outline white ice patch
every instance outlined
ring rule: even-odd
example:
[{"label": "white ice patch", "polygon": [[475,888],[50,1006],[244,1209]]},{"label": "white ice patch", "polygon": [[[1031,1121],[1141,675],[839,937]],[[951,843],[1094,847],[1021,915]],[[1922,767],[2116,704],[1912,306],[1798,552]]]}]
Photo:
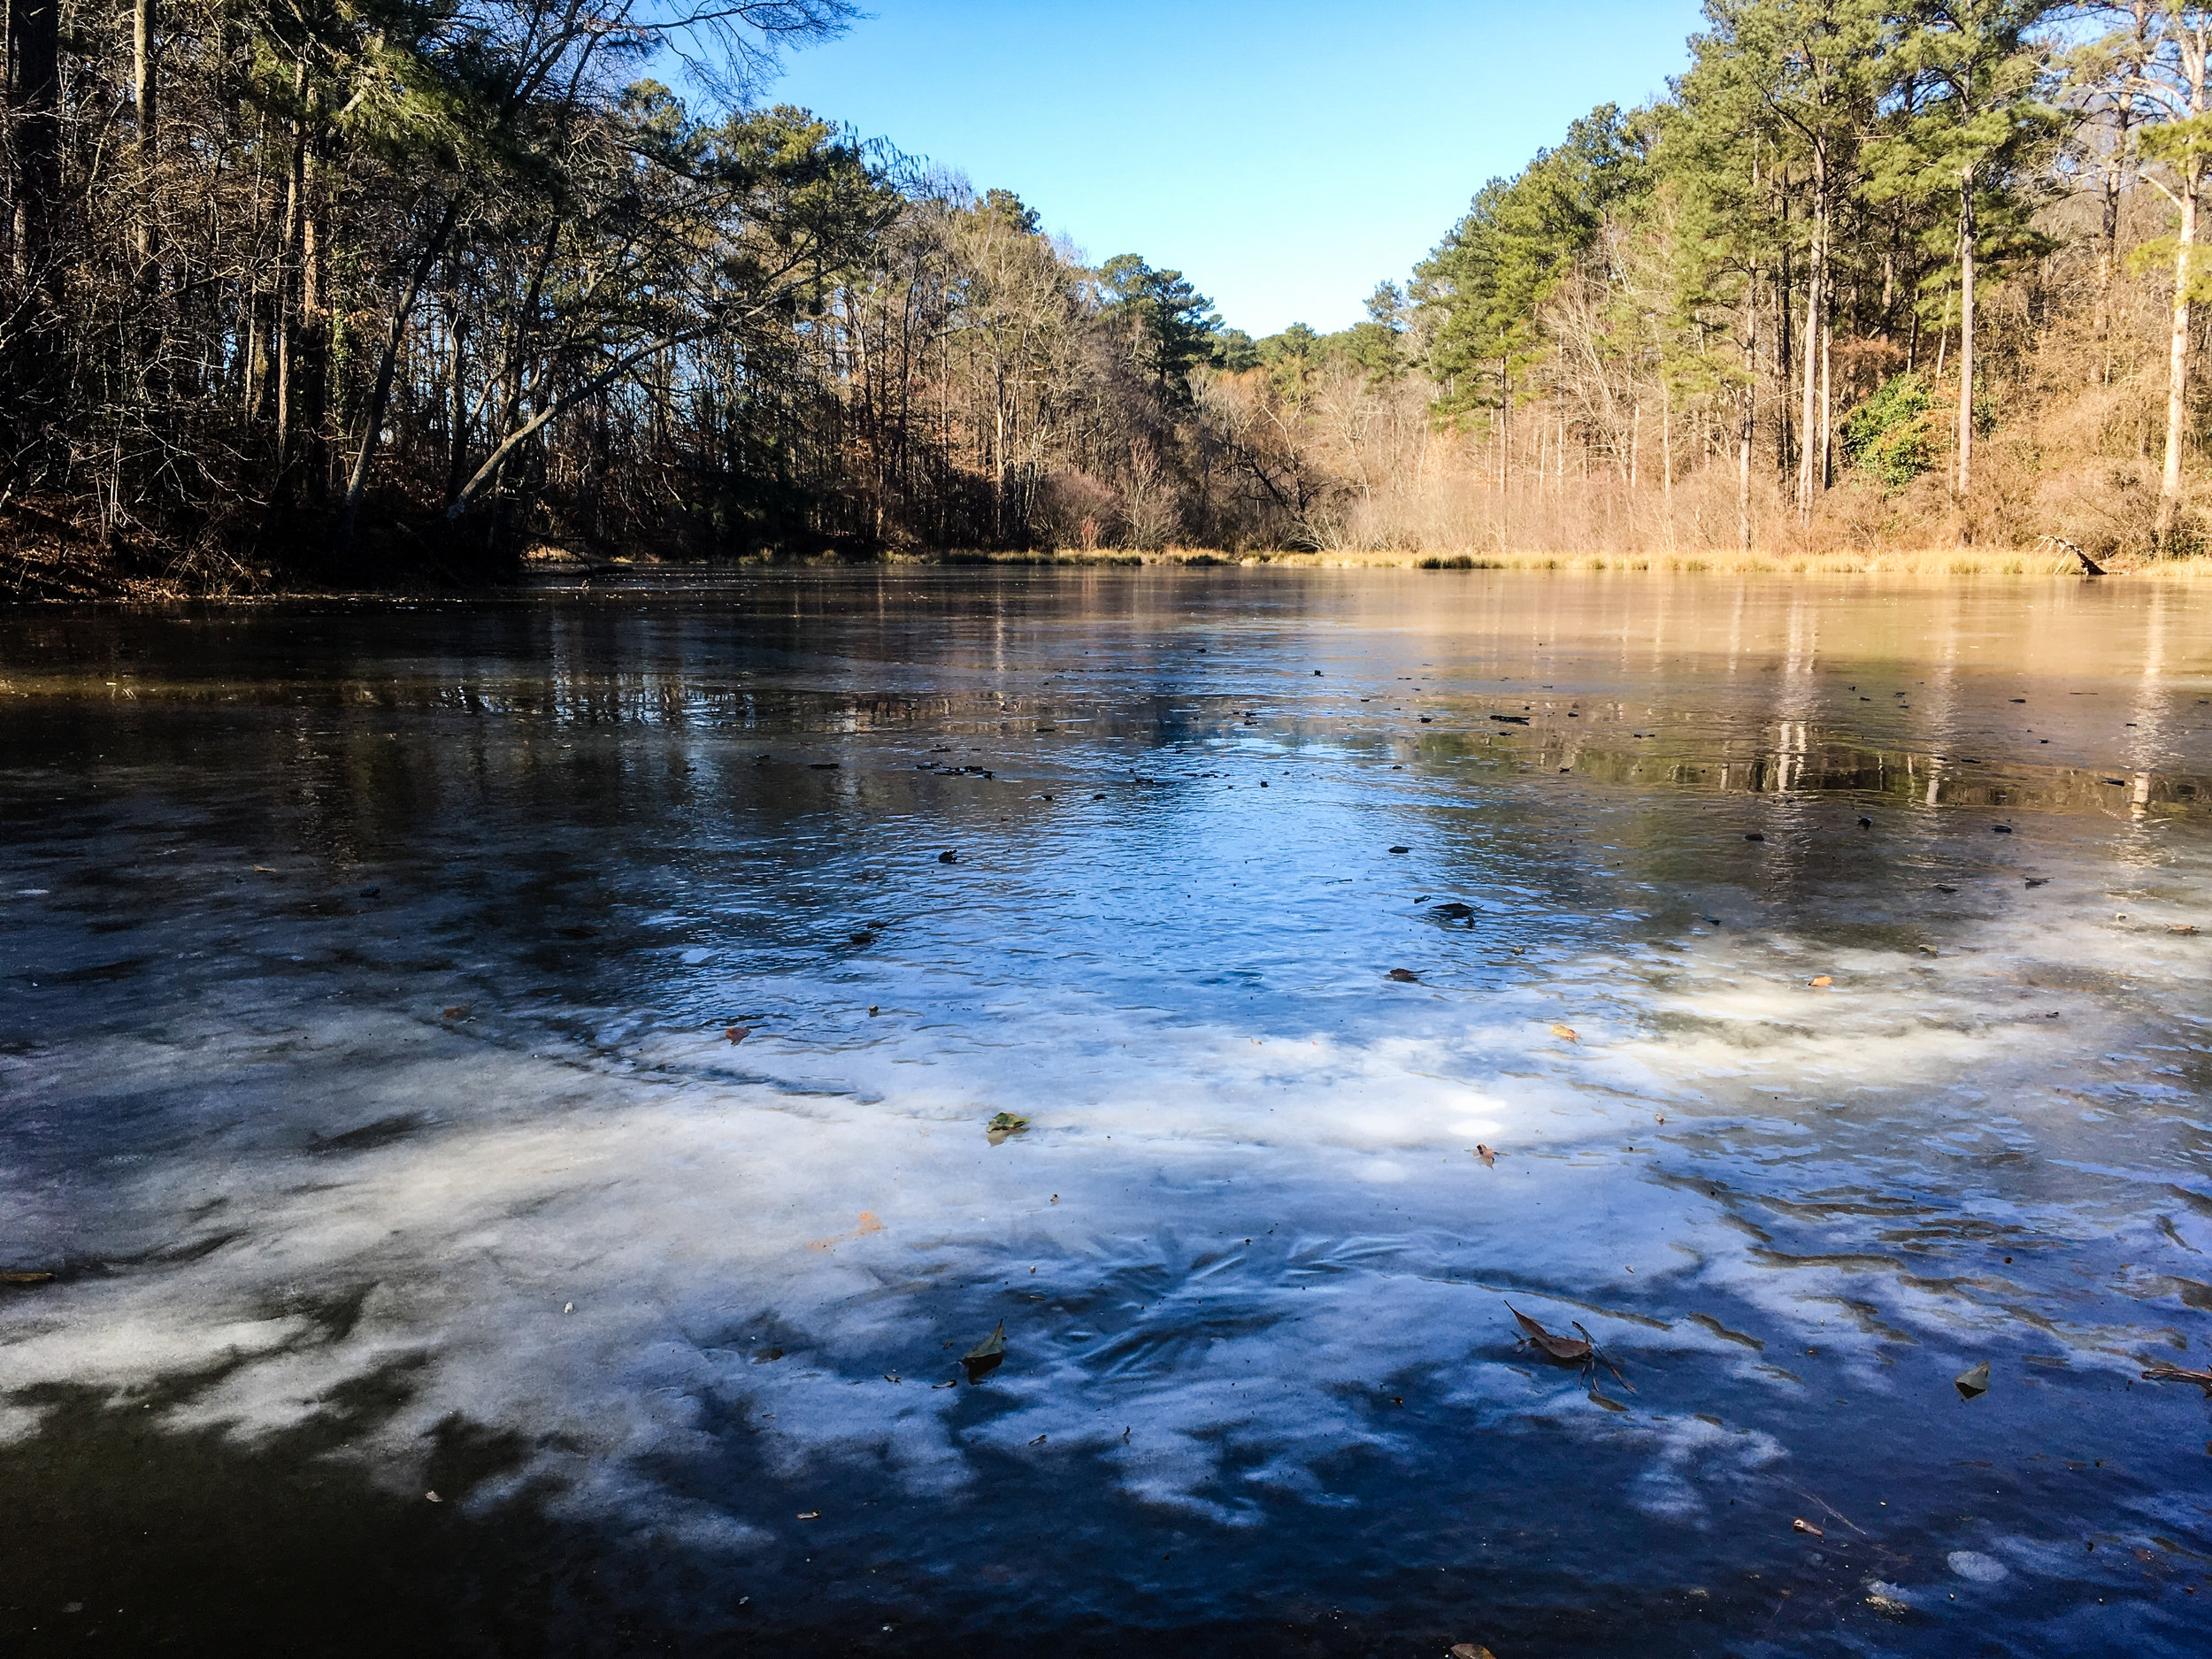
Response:
[{"label": "white ice patch", "polygon": [[[0,1303],[0,1396],[64,1381],[122,1391],[228,1366],[169,1417],[255,1438],[315,1417],[346,1383],[388,1371],[411,1390],[372,1449],[400,1471],[449,1417],[516,1432],[541,1450],[491,1494],[549,1473],[577,1505],[660,1536],[740,1550],[753,1535],[714,1509],[674,1502],[645,1470],[653,1458],[710,1456],[733,1420],[770,1469],[790,1482],[839,1463],[881,1465],[914,1494],[952,1494],[973,1481],[971,1449],[1083,1451],[1140,1499],[1240,1525],[1272,1494],[1322,1494],[1316,1464],[1356,1446],[1387,1460],[1415,1451],[1378,1402],[1415,1395],[1490,1422],[1548,1412],[1576,1436],[1641,1458],[1630,1501],[1655,1517],[1698,1521],[1709,1482],[1746,1477],[1783,1455],[1775,1440],[1646,1407],[1610,1413],[1539,1361],[1509,1364],[1512,1305],[1616,1353],[1692,1356],[1779,1390],[1788,1356],[1624,1311],[1654,1287],[1758,1308],[1778,1333],[1853,1356],[1867,1386],[1893,1386],[1853,1309],[1870,1279],[1884,1285],[1879,1317],[1929,1333],[1971,1327],[1985,1304],[1901,1284],[1876,1251],[1793,1261],[1755,1236],[1697,1182],[1652,1179],[1658,1150],[1745,1134],[1755,1158],[1803,1164],[1802,1187],[1880,1180],[1879,1168],[1825,1168],[1826,1113],[1864,1091],[1901,1102],[1972,1069],[2023,1079],[2081,1032],[1997,1021],[1985,982],[1952,986],[1894,952],[1823,962],[1709,939],[1650,986],[1616,961],[1564,997],[1556,981],[1412,1010],[1386,1035],[1235,1031],[1043,987],[982,1024],[877,1023],[841,1047],[764,1033],[744,1045],[640,1018],[618,1061],[526,1029],[507,1046],[387,1015],[321,1016],[273,1042],[232,1033],[185,1050],[116,1041],[41,1056],[44,1110],[126,1088],[167,1100],[184,1133],[150,1165],[112,1166],[92,1210],[19,1184],[8,1244],[121,1265]],[[1010,1359],[987,1386],[1004,1409],[977,1428],[956,1425],[955,1359],[1005,1316]],[[994,1147],[982,1126],[999,1110],[1029,1118],[1028,1132]],[[1990,930],[1990,956],[2026,949],[2021,930]],[[9,1408],[0,1434],[27,1432],[35,1415]],[[1977,971],[2016,976],[2024,955]],[[2073,956],[2074,932],[2038,948]]]}]

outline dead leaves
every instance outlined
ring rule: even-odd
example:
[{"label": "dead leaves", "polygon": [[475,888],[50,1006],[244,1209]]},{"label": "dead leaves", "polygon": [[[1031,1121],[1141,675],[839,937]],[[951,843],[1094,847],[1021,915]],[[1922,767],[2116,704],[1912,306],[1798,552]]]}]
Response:
[{"label": "dead leaves", "polygon": [[[1579,1365],[1589,1362],[1595,1351],[1585,1331],[1583,1340],[1557,1335],[1548,1331],[1537,1322],[1507,1305],[1525,1337],[1548,1357],[1558,1363]],[[1576,1329],[1582,1330],[1578,1322]]]},{"label": "dead leaves", "polygon": [[1420,984],[1419,976],[1412,971],[1402,968],[1394,968],[1386,973],[1386,978],[1392,982],[1404,984]]},{"label": "dead leaves", "polygon": [[750,1028],[741,1025],[733,1025],[726,1030],[724,1034],[727,1041],[733,1045],[741,1044],[751,1033]]},{"label": "dead leaves", "polygon": [[1632,1393],[1637,1392],[1617,1364],[1597,1347],[1587,1331],[1577,1321],[1574,1328],[1581,1333],[1579,1340],[1551,1333],[1537,1322],[1506,1304],[1528,1342],[1557,1365],[1578,1367],[1592,1383],[1588,1392],[1592,1402],[1610,1410],[1625,1411],[1628,1408],[1601,1394],[1594,1385],[1596,1367],[1602,1365],[1620,1385]]},{"label": "dead leaves", "polygon": [[987,1138],[993,1146],[1002,1145],[1010,1137],[1025,1133],[1030,1126],[1030,1119],[1002,1111],[990,1119],[987,1125]]},{"label": "dead leaves", "polygon": [[1495,1659],[1495,1655],[1486,1647],[1473,1642],[1463,1642],[1454,1645],[1448,1651],[1448,1659]]},{"label": "dead leaves", "polygon": [[1473,1153],[1485,1164],[1486,1167],[1494,1167],[1496,1155],[1494,1151],[1485,1144],[1479,1143]]},{"label": "dead leaves", "polygon": [[827,1252],[840,1243],[854,1240],[883,1232],[883,1225],[879,1217],[872,1212],[861,1212],[857,1218],[857,1225],[851,1232],[828,1239],[809,1242],[806,1248],[818,1251]]},{"label": "dead leaves", "polygon": [[1002,1319],[992,1334],[960,1357],[967,1380],[972,1386],[998,1368],[1002,1362],[1006,1351],[1005,1327]]},{"label": "dead leaves", "polygon": [[2162,1363],[2151,1366],[2140,1373],[2143,1380],[2193,1384],[2205,1389],[2208,1396],[2212,1396],[2212,1370],[2195,1371]]},{"label": "dead leaves", "polygon": [[1824,1539],[1824,1529],[1801,1517],[1794,1517],[1791,1523],[1793,1531],[1817,1539]]},{"label": "dead leaves", "polygon": [[1578,1033],[1571,1027],[1561,1023],[1553,1023],[1549,1028],[1551,1034],[1563,1041],[1571,1042],[1578,1042]]},{"label": "dead leaves", "polygon": [[1825,988],[1832,987],[1834,982],[1832,976],[1824,975],[1814,978],[1808,982],[1812,988]]},{"label": "dead leaves", "polygon": [[52,1281],[56,1276],[52,1271],[0,1271],[0,1284],[22,1285],[40,1284]]}]

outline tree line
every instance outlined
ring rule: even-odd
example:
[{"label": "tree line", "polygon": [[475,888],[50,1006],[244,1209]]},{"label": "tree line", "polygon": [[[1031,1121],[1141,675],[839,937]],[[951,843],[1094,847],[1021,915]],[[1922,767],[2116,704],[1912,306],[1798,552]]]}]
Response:
[{"label": "tree line", "polygon": [[[1688,72],[1651,108],[1596,111],[1516,178],[1492,182],[1417,274],[1426,358],[1445,411],[1483,426],[1504,470],[1599,465],[1630,485],[1655,469],[1667,489],[1687,468],[1705,484],[1732,462],[1737,543],[1809,534],[1843,485],[1859,527],[1913,511],[1962,538],[2019,539],[2040,524],[2143,551],[2193,545],[2186,465],[2199,447],[2204,399],[2192,378],[2203,266],[2198,213],[2212,154],[2212,9],[2170,0],[1709,0]],[[2124,466],[2084,495],[2047,487],[2085,459],[2127,462],[2156,454],[2154,490]],[[2008,439],[1993,479],[1980,451],[2001,433]],[[2089,430],[2053,431],[2055,411]]]},{"label": "tree line", "polygon": [[977,190],[811,114],[761,102],[780,49],[847,27],[849,0],[644,1],[596,9],[555,0],[8,0],[4,296],[0,296],[0,526],[92,560],[209,584],[497,568],[534,549],[703,558],[964,549],[1531,546],[1688,541],[1748,548],[1902,534],[2019,541],[2041,525],[2106,547],[2193,545],[2201,196],[2212,152],[2212,10],[2166,0],[1711,0],[1687,72],[1650,106],[1594,111],[1516,176],[1492,181],[1409,279],[1379,286],[1353,328],[1252,338],[1227,326],[1184,274],[1128,254],[1093,265],[1010,193]]}]

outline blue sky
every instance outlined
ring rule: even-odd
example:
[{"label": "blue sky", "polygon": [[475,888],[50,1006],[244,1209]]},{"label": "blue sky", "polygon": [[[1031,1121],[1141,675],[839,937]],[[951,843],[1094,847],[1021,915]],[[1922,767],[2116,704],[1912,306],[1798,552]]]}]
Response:
[{"label": "blue sky", "polygon": [[1326,330],[1354,322],[1377,281],[1402,275],[1442,236],[1486,177],[1513,172],[1594,104],[1642,102],[1686,64],[1686,38],[1700,21],[1697,0],[1553,0],[1538,5],[1492,0],[1410,0],[1388,7],[1286,0],[1172,4],[1126,0],[862,0],[871,13],[842,40],[792,55],[772,98],[800,104],[966,175],[979,188],[1010,187],[1096,260],[1129,250],[1185,272],[1235,326],[1263,335],[1300,320]]}]

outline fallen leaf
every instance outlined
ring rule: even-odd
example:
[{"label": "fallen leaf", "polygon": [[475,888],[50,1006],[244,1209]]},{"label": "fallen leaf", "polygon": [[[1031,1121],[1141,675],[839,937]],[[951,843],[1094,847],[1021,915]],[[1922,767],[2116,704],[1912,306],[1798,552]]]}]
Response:
[{"label": "fallen leaf", "polygon": [[777,1362],[785,1356],[785,1350],[780,1348],[770,1348],[754,1355],[751,1362],[757,1364]]},{"label": "fallen leaf", "polygon": [[1496,1659],[1494,1654],[1486,1647],[1474,1643],[1457,1643],[1448,1650],[1448,1659]]},{"label": "fallen leaf", "polygon": [[51,1281],[55,1276],[51,1271],[9,1271],[0,1273],[0,1283],[25,1285]]},{"label": "fallen leaf", "polygon": [[808,1242],[807,1248],[826,1252],[838,1244],[880,1233],[884,1230],[879,1218],[872,1212],[860,1212],[856,1228],[851,1232],[826,1240]]},{"label": "fallen leaf", "polygon": [[962,1356],[961,1363],[965,1370],[967,1380],[972,1386],[997,1368],[1002,1362],[1006,1348],[1004,1325],[1002,1319],[991,1334]]},{"label": "fallen leaf", "polygon": [[2174,924],[2169,926],[2169,933],[2178,935],[2192,936],[2196,934],[2198,931],[2197,927],[2192,925]]},{"label": "fallen leaf", "polygon": [[958,1386],[957,1379],[932,1385],[932,1391],[937,1391],[955,1388]]},{"label": "fallen leaf", "polygon": [[1590,1359],[1594,1346],[1587,1340],[1557,1335],[1550,1333],[1535,1321],[1507,1304],[1520,1328],[1528,1339],[1550,1358],[1563,1363],[1579,1363]]},{"label": "fallen leaf", "polygon": [[1386,977],[1392,982],[1409,984],[1420,983],[1417,974],[1411,971],[1402,968],[1394,968],[1388,972]]},{"label": "fallen leaf", "polygon": [[1041,1446],[1046,1443],[1048,1436],[1041,1434],[1028,1443],[1031,1448]]},{"label": "fallen leaf", "polygon": [[442,1500],[435,1490],[425,1492],[426,1501],[434,1503],[441,1503]]},{"label": "fallen leaf", "polygon": [[1825,1537],[1824,1529],[1801,1517],[1793,1518],[1792,1526],[1793,1531],[1817,1539]]},{"label": "fallen leaf", "polygon": [[1409,854],[1412,849],[1407,846],[1393,846],[1387,850],[1394,855],[1402,855]]},{"label": "fallen leaf", "polygon": [[1955,1378],[1955,1385],[1962,1399],[1970,1400],[1986,1393],[1990,1386],[1990,1365],[1985,1360]]},{"label": "fallen leaf", "polygon": [[726,1029],[725,1037],[732,1045],[741,1044],[751,1033],[750,1029],[738,1025]]},{"label": "fallen leaf", "polygon": [[442,1010],[442,1018],[448,1020],[459,1020],[467,1018],[472,1010],[470,1005],[460,1005],[448,1008]]},{"label": "fallen leaf", "polygon": [[1832,976],[1823,975],[1813,979],[1809,982],[1813,988],[1823,988],[1832,987],[1833,983]]},{"label": "fallen leaf", "polygon": [[820,1518],[819,1511],[806,1511],[798,1513],[796,1518],[801,1521],[809,1521]]},{"label": "fallen leaf", "polygon": [[2141,1379],[2165,1382],[2179,1382],[2199,1385],[2212,1395],[2212,1371],[2195,1371],[2159,1363],[2141,1371]]},{"label": "fallen leaf", "polygon": [[1479,1143],[1474,1152],[1486,1166],[1494,1167],[1496,1155],[1494,1150],[1484,1144]]},{"label": "fallen leaf", "polygon": [[995,1115],[987,1125],[987,1138],[993,1146],[1002,1145],[1008,1138],[1025,1133],[1030,1125],[1029,1119],[1002,1111]]},{"label": "fallen leaf", "polygon": [[1578,1035],[1574,1029],[1563,1024],[1555,1023],[1550,1027],[1551,1034],[1569,1041],[1578,1041]]}]

